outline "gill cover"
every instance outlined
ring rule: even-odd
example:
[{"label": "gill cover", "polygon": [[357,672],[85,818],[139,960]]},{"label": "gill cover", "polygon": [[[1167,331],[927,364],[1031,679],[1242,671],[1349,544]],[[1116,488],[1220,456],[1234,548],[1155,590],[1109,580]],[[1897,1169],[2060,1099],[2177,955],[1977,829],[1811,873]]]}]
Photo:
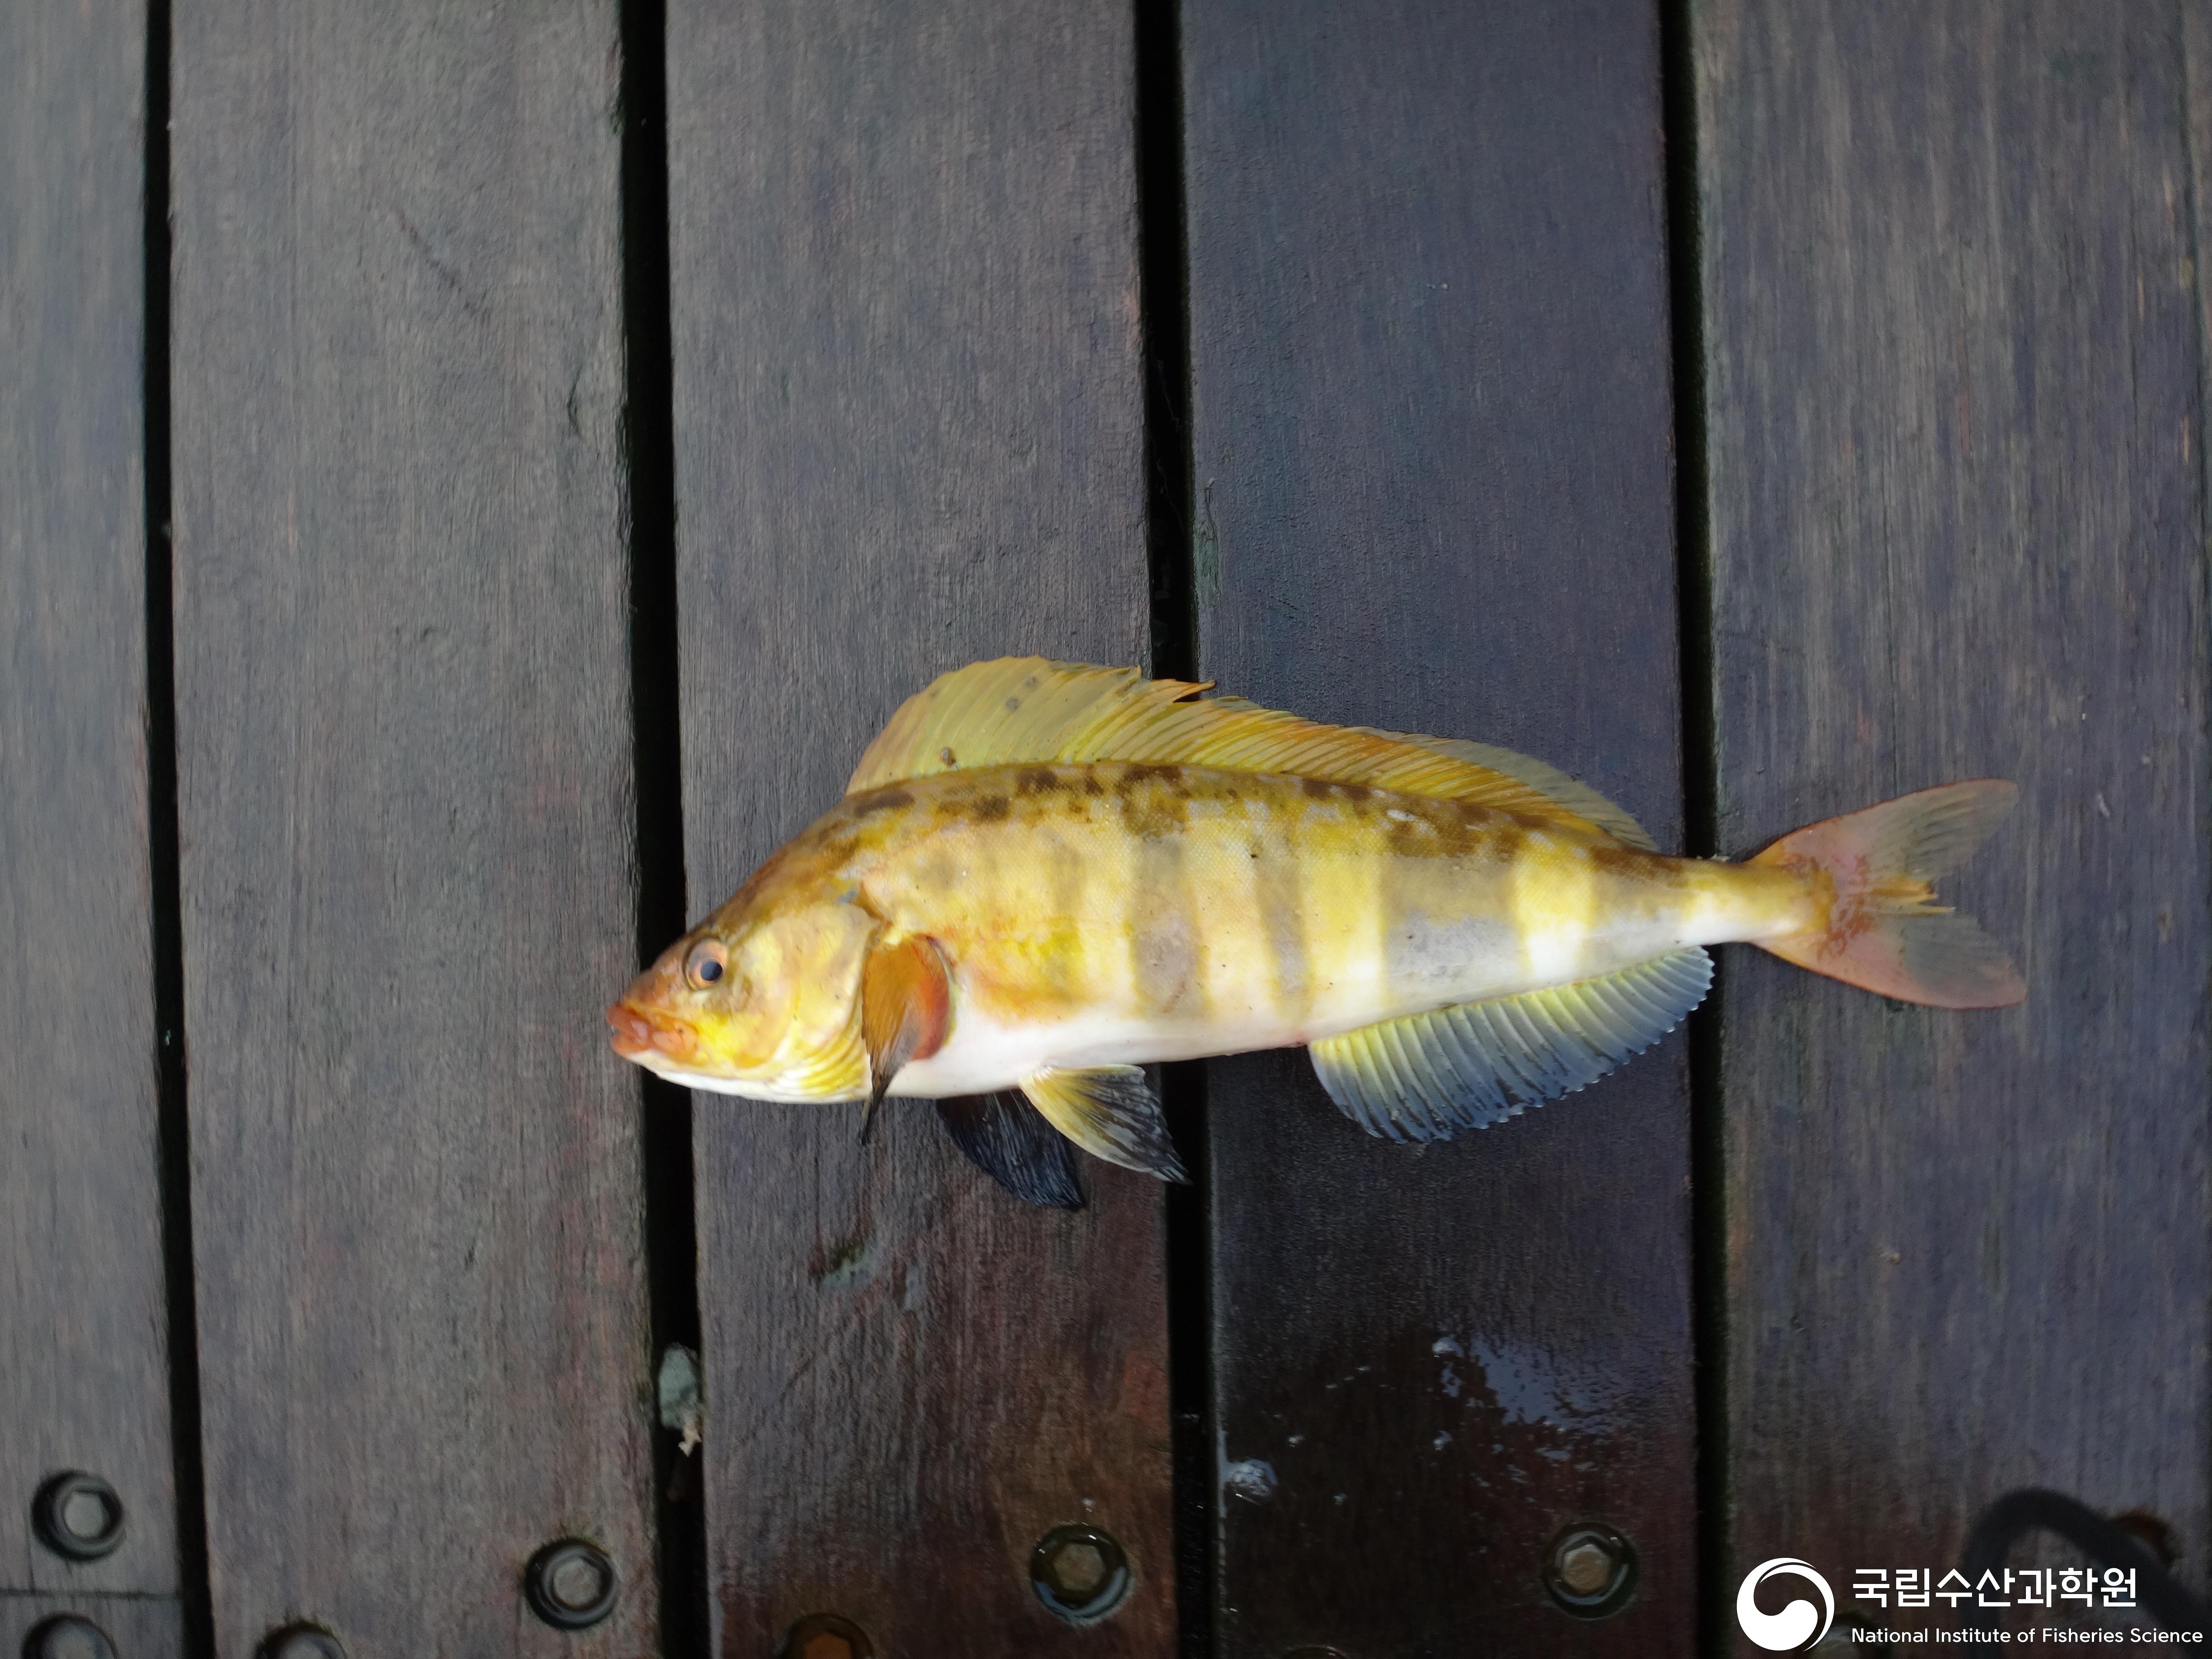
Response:
[{"label": "gill cover", "polygon": [[[653,1070],[690,1086],[775,1101],[857,1099],[867,1091],[868,1065],[860,1031],[859,1006],[863,964],[878,922],[854,904],[833,899],[757,910],[740,896],[673,945],[632,986],[617,1006],[657,1027],[682,1029],[691,1039],[680,1059],[670,1063],[640,1055]],[[726,946],[726,967],[714,984],[696,985],[685,977],[684,963],[696,945],[711,938]]]}]

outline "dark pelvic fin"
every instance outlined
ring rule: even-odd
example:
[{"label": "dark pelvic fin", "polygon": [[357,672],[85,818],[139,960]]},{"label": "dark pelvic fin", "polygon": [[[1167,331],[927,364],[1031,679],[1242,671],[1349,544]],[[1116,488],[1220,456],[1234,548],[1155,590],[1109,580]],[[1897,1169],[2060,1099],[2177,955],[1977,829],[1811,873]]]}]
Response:
[{"label": "dark pelvic fin", "polygon": [[1023,1091],[1052,1127],[1086,1152],[1106,1161],[1170,1181],[1186,1182],[1189,1179],[1167,1133],[1159,1103],[1143,1069],[1131,1065],[1074,1069],[1048,1068],[1022,1080]]},{"label": "dark pelvic fin", "polygon": [[1449,1139],[1456,1130],[1486,1127],[1534,1105],[1579,1090],[1658,1041],[1701,1001],[1711,984],[1711,962],[1703,949],[1688,946],[1615,974],[1565,985],[1392,1020],[1314,1042],[1309,1049],[1320,1081],[1339,1108],[1369,1133],[1396,1140]]},{"label": "dark pelvic fin", "polygon": [[870,1063],[870,1085],[860,1136],[864,1144],[868,1139],[879,1106],[900,1069],[910,1060],[933,1054],[944,1042],[950,1025],[950,981],[940,954],[933,941],[919,935],[890,945],[879,945],[871,949],[863,969],[861,993],[861,1033]]},{"label": "dark pelvic fin", "polygon": [[1071,1210],[1082,1209],[1085,1202],[1072,1146],[1018,1093],[1003,1092],[940,1100],[935,1103],[941,1122],[965,1155],[1004,1188],[1025,1203]]}]

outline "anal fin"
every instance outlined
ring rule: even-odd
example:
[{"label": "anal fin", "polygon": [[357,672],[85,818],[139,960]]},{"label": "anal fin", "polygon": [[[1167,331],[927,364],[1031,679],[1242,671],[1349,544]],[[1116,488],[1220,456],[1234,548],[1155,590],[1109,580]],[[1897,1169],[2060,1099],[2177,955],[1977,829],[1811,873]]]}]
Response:
[{"label": "anal fin", "polygon": [[1189,1178],[1168,1135],[1159,1102],[1141,1067],[1119,1065],[1083,1068],[1048,1068],[1023,1079],[1021,1089],[1054,1129],[1086,1152],[1105,1161],[1170,1181],[1187,1182]]},{"label": "anal fin", "polygon": [[1072,1146],[1019,1093],[1001,1092],[941,1100],[935,1103],[940,1121],[964,1155],[1006,1190],[1026,1203],[1071,1210],[1082,1209],[1085,1201]]},{"label": "anal fin", "polygon": [[1313,1042],[1309,1049],[1320,1082],[1340,1110],[1370,1133],[1403,1142],[1448,1139],[1458,1130],[1485,1127],[1588,1085],[1660,1039],[1702,1000],[1711,983],[1711,960],[1703,949],[1687,946],[1609,975],[1395,1019]]}]

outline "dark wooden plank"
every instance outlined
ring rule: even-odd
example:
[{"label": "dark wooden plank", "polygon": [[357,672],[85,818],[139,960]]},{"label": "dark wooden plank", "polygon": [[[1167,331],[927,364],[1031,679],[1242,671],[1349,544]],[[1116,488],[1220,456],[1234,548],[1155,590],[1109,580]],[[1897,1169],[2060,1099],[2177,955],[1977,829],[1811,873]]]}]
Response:
[{"label": "dark wooden plank", "polygon": [[[2176,8],[2066,3],[1786,5],[1715,0],[1696,21],[1710,458],[1718,836],[1736,854],[1800,823],[1948,779],[1997,774],[2020,781],[2020,810],[1948,891],[2015,949],[2032,994],[2020,1009],[1969,1017],[1884,1005],[1746,951],[1729,964],[1721,1022],[1726,1134],[1729,1474],[1736,1565],[1790,1553],[1846,1581],[1858,1567],[1950,1565],[1972,1515],[2009,1486],[2054,1486],[2105,1510],[2148,1505],[2176,1528],[2189,1580],[2207,1582],[2207,932],[2203,441],[2183,72]],[[1928,1615],[1863,1608],[1896,1625]]]},{"label": "dark wooden plank", "polygon": [[[635,935],[623,509],[615,8],[226,3],[180,8],[176,20],[174,360],[179,805],[208,1520],[217,1644],[242,1654],[286,1617],[327,1620],[354,1653],[635,1653],[655,1643],[638,1084],[607,1048],[600,1008],[632,969]],[[605,1546],[623,1581],[614,1616],[582,1637],[560,1636],[522,1610],[522,1568],[543,1541],[574,1532]]]},{"label": "dark wooden plank", "polygon": [[[183,1653],[181,1604],[174,1597],[116,1595],[0,1595],[0,1653],[31,1659],[47,1659],[45,1653],[25,1647],[33,1632],[40,1632],[42,1641],[64,1639],[50,1621],[79,1621],[91,1625],[108,1641],[117,1659],[164,1659]],[[73,1655],[83,1650],[64,1646],[58,1653]]]},{"label": "dark wooden plank", "polygon": [[[177,1582],[161,1236],[146,738],[142,252],[146,32],[141,7],[95,14],[63,3],[0,8],[0,1389],[8,1428],[0,1437],[0,1589],[174,1590]],[[103,1562],[72,1565],[32,1543],[33,1494],[51,1474],[77,1468],[112,1483],[128,1514],[125,1542]]]},{"label": "dark wooden plank", "polygon": [[[762,857],[836,800],[865,743],[906,694],[965,660],[1026,650],[1113,663],[1141,660],[1147,629],[1134,233],[1130,19],[1125,9],[1039,9],[995,0],[944,9],[762,0],[742,6],[672,5],[668,27],[672,265],[687,860],[693,911],[720,902]],[[710,1567],[718,1651],[767,1654],[799,1614],[831,1612],[858,1621],[883,1654],[1161,1653],[1173,1632],[1160,1194],[1146,1178],[1092,1168],[1091,1209],[1073,1216],[1020,1206],[961,1160],[926,1108],[894,1101],[875,1145],[857,1147],[853,1110],[775,1108],[702,1094],[696,1105]],[[1135,1561],[1135,1592],[1109,1622],[1082,1632],[1055,1624],[1027,1583],[1030,1549],[1054,1525],[1086,1521],[1113,1532]]]},{"label": "dark wooden plank", "polygon": [[[1184,0],[1200,665],[1227,690],[1321,719],[1475,738],[1540,755],[1614,795],[1670,849],[1681,836],[1658,46],[1651,9],[1609,0],[1549,7],[1394,3],[1360,9]],[[1314,1642],[1358,1656],[1687,1652],[1694,1605],[1685,1052],[1678,1035],[1611,1081],[1504,1127],[1420,1152],[1369,1139],[1334,1112],[1298,1052],[1214,1063],[1209,1072],[1217,1402],[1224,1458],[1270,1466],[1272,1496],[1225,1480],[1221,1504],[1220,1652],[1272,1656]],[[1625,1613],[1582,1625],[1549,1604],[1538,1571],[1556,1528],[1591,1519],[1618,1527],[1641,1553],[1643,1588]]]}]

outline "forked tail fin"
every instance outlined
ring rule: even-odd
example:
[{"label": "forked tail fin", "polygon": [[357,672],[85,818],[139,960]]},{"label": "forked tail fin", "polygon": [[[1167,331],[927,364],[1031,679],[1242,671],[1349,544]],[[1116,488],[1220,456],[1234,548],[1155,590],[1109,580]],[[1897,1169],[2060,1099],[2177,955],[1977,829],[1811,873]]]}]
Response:
[{"label": "forked tail fin", "polygon": [[2002,948],[1973,921],[1935,903],[1930,880],[1964,862],[2014,806],[2019,792],[2010,781],[1984,779],[1928,789],[1796,830],[1756,855],[1752,863],[1826,872],[1835,884],[1826,927],[1760,943],[1765,949],[1804,968],[1899,1000],[1947,1008],[1986,1008],[2012,1005],[2026,998],[2027,987]]}]

